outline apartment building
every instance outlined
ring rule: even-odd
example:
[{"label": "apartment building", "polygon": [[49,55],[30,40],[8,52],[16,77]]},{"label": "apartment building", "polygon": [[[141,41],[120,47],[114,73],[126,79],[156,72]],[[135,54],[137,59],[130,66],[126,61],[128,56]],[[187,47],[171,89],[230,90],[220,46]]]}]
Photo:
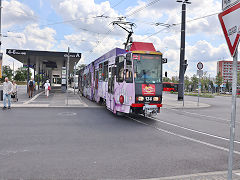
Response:
[{"label": "apartment building", "polygon": [[[232,82],[232,75],[233,61],[229,61],[221,60],[223,61],[218,61],[217,64],[217,75],[220,71],[222,78],[223,76],[223,81],[225,84],[228,80],[228,82]],[[240,60],[238,63],[238,72],[240,72]]]}]

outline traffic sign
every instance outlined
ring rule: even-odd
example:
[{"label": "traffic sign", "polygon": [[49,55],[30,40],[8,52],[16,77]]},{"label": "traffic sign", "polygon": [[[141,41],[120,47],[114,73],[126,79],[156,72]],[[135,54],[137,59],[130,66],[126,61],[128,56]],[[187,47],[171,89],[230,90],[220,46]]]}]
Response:
[{"label": "traffic sign", "polygon": [[239,1],[240,3],[240,0],[222,0],[222,10],[224,11],[229,8],[238,3]]},{"label": "traffic sign", "polygon": [[200,77],[204,76],[203,75],[203,70],[197,70],[197,75]]},{"label": "traffic sign", "polygon": [[229,48],[231,56],[234,56],[236,50],[238,46],[240,34],[239,35],[240,27],[240,20],[239,22],[240,14],[240,3],[239,3],[234,6],[224,11],[218,15],[223,31],[223,32]]},{"label": "traffic sign", "polygon": [[197,67],[199,70],[203,69],[203,63],[202,62],[198,62]]}]

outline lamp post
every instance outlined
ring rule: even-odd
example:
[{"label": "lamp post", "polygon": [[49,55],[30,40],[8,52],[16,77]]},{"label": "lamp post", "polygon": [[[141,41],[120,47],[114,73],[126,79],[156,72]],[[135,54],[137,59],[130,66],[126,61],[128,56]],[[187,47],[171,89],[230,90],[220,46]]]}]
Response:
[{"label": "lamp post", "polygon": [[181,41],[180,56],[180,60],[179,77],[178,95],[178,100],[181,101],[183,101],[184,97],[184,82],[185,66],[185,62],[184,64],[185,58],[185,38],[186,20],[186,4],[190,4],[192,3],[188,1],[190,0],[179,0],[175,1],[178,2],[182,3],[182,15],[181,32]]}]

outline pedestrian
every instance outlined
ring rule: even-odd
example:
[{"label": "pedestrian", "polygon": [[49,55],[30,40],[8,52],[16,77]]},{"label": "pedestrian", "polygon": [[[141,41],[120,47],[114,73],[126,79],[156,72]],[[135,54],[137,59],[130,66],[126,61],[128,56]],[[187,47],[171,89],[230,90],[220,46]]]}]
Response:
[{"label": "pedestrian", "polygon": [[15,103],[17,100],[17,95],[18,87],[16,83],[16,81],[13,81],[12,85],[13,83],[13,89],[11,97],[12,97]]},{"label": "pedestrian", "polygon": [[28,89],[29,99],[31,97],[32,98],[33,93],[35,86],[35,82],[33,78],[32,77],[30,81],[29,79],[28,85]]},{"label": "pedestrian", "polygon": [[5,81],[3,84],[3,109],[4,111],[7,107],[6,106],[6,99],[8,99],[8,109],[11,109],[11,94],[13,90],[13,86],[12,83],[8,80],[8,76],[7,78],[6,76]]},{"label": "pedestrian", "polygon": [[49,96],[49,92],[51,89],[51,87],[49,81],[48,79],[44,85],[45,89],[45,94],[47,98]]}]

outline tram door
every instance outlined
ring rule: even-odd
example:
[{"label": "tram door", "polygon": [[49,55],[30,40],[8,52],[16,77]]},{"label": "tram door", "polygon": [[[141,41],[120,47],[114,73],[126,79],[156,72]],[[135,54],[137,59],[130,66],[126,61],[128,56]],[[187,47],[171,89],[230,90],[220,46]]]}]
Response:
[{"label": "tram door", "polygon": [[108,86],[108,98],[107,107],[112,110],[113,110],[115,105],[114,98],[114,83],[115,69],[115,65],[109,65],[109,69],[108,73],[109,71]]}]

